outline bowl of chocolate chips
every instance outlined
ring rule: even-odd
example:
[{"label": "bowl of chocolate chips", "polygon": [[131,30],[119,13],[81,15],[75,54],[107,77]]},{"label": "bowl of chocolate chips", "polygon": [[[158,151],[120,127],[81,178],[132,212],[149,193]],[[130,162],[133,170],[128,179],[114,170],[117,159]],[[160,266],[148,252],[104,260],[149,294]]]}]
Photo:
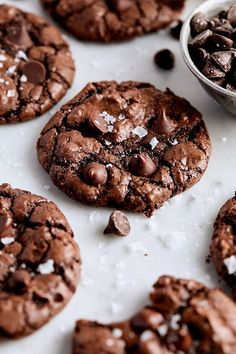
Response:
[{"label": "bowl of chocolate chips", "polygon": [[195,10],[184,23],[181,33],[181,50],[184,60],[191,72],[195,75],[209,95],[215,99],[223,108],[232,114],[236,116],[236,0],[208,0]]}]

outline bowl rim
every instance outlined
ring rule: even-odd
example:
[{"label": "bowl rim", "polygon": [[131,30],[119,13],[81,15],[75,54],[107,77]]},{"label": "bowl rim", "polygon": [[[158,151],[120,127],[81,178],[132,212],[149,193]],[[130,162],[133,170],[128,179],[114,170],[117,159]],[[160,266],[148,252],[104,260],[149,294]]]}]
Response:
[{"label": "bowl rim", "polygon": [[180,37],[180,48],[183,59],[186,64],[190,70],[200,81],[204,82],[205,85],[209,86],[216,91],[220,92],[224,95],[236,98],[236,93],[228,90],[214,83],[209,79],[201,73],[201,71],[197,68],[192,59],[189,52],[188,48],[188,44],[190,29],[190,22],[193,16],[198,12],[205,12],[204,9],[206,7],[212,8],[212,10],[217,9],[217,5],[223,5],[228,6],[224,3],[228,0],[207,0],[194,10],[190,14],[184,22],[181,32]]}]

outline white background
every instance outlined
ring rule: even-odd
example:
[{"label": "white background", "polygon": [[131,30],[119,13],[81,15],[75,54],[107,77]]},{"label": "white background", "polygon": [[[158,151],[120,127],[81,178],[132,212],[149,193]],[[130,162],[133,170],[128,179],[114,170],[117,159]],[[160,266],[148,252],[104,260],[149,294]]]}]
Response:
[{"label": "white background", "polygon": [[[146,303],[151,285],[160,275],[169,274],[181,277],[192,277],[210,286],[221,286],[212,265],[205,264],[205,258],[208,254],[213,222],[219,208],[236,191],[236,119],[226,113],[209,98],[186,67],[180,55],[179,44],[164,31],[125,43],[110,45],[100,45],[79,42],[68,36],[76,63],[77,71],[73,87],[68,93],[63,102],[71,98],[89,81],[107,80],[134,80],[150,82],[162,90],[168,86],[177,94],[186,98],[202,112],[212,139],[213,151],[208,170],[199,184],[183,195],[175,198],[169,202],[150,219],[134,214],[129,215],[133,232],[126,238],[114,238],[104,237],[102,233],[106,225],[110,212],[106,209],[98,209],[84,206],[71,200],[53,186],[48,175],[43,171],[37,161],[35,147],[38,136],[51,115],[62,105],[61,101],[58,106],[42,117],[27,123],[0,127],[0,183],[7,182],[16,187],[26,189],[55,201],[66,215],[75,233],[75,237],[81,248],[83,259],[83,272],[81,281],[76,294],[66,308],[47,325],[29,337],[16,341],[1,341],[0,346],[0,354],[71,354],[71,336],[76,318],[88,318],[103,321],[112,321],[125,319]],[[175,69],[170,72],[163,72],[157,69],[153,63],[153,57],[156,51],[166,47],[170,48],[176,55],[177,60]],[[7,2],[46,16],[37,0],[16,0]],[[183,18],[203,1],[189,0]]]}]

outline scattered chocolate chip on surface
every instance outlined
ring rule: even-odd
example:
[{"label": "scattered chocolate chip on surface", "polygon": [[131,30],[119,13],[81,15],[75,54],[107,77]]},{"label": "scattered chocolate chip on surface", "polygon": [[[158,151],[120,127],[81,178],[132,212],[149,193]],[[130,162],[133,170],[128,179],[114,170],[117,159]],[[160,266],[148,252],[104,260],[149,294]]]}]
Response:
[{"label": "scattered chocolate chip on surface", "polygon": [[172,70],[175,64],[175,57],[173,53],[168,49],[164,49],[162,50],[157,52],[154,57],[154,61],[156,65],[160,68],[166,70]]},{"label": "scattered chocolate chip on surface", "polygon": [[79,248],[73,238],[73,233],[67,221],[62,213],[54,203],[48,201],[44,198],[19,189],[12,189],[9,184],[1,184],[0,189],[0,337],[17,338],[30,334],[42,326],[63,309],[75,291],[80,275],[81,261]]},{"label": "scattered chocolate chip on surface", "polygon": [[92,1],[82,0],[78,1],[64,0],[40,0],[45,8],[60,25],[68,30],[72,34],[79,39],[93,41],[108,42],[126,40],[167,27],[174,21],[178,19],[183,10],[185,2],[184,0],[167,1],[159,0],[113,0],[109,1],[103,0],[96,0]]},{"label": "scattered chocolate chip on surface", "polygon": [[107,324],[102,324],[93,321],[81,320],[76,322],[72,345],[72,354],[91,354],[95,353],[106,354],[129,354],[133,353],[148,354],[211,354],[215,353],[224,354],[231,354],[236,352],[236,329],[235,325],[236,305],[228,296],[218,289],[210,289],[193,280],[179,279],[168,276],[161,276],[154,285],[150,295],[151,305],[145,307],[129,319],[122,322]]},{"label": "scattered chocolate chip on surface", "polygon": [[128,236],[128,233],[129,235],[131,229],[129,221],[125,214],[118,210],[116,211],[114,211],[110,216],[108,224],[105,230],[104,229],[104,234],[114,234],[118,236]]},{"label": "scattered chocolate chip on surface", "polygon": [[130,82],[118,83],[114,81],[105,81],[96,83],[90,83],[79,93],[53,116],[43,130],[37,144],[38,158],[42,166],[49,174],[54,184],[72,198],[86,204],[103,207],[108,207],[145,213],[148,217],[166,201],[173,196],[180,193],[189,188],[199,181],[207,167],[211,149],[209,136],[202,118],[201,114],[182,98],[178,97],[168,89],[164,93],[148,83]]},{"label": "scattered chocolate chip on surface", "polygon": [[60,33],[58,29],[50,25],[42,18],[37,15],[25,12],[12,6],[0,5],[0,124],[20,122],[29,120],[41,115],[47,111],[59,101],[66,93],[73,81],[75,68],[73,60],[68,45]]},{"label": "scattered chocolate chip on surface", "polygon": [[235,73],[236,69],[236,24],[236,5],[234,5],[209,19],[203,12],[195,14],[190,23],[191,31],[191,37],[189,41],[189,52],[194,63],[203,74],[214,83],[232,92],[236,91],[236,77]]}]

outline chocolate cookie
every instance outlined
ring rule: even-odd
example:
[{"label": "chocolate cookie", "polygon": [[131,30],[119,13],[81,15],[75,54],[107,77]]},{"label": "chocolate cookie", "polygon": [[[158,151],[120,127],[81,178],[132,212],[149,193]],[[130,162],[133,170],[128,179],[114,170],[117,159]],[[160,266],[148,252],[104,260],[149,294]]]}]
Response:
[{"label": "chocolate cookie", "polygon": [[201,114],[185,100],[176,96],[168,89],[163,93],[150,84],[134,82],[124,82],[120,84],[113,81],[105,82],[90,83],[77,95],[57,112],[45,127],[37,143],[38,158],[42,166],[49,174],[53,182],[70,197],[84,203],[99,206],[112,206],[144,213],[149,216],[168,199],[197,183],[203,174],[207,166],[210,153],[210,140],[204,123]]},{"label": "chocolate cookie", "polygon": [[45,324],[54,316],[61,311],[74,293],[79,277],[81,263],[79,249],[73,238],[73,233],[65,217],[54,203],[25,191],[11,188],[9,184],[2,184],[0,188],[0,336],[15,338],[29,334]]},{"label": "chocolate cookie", "polygon": [[216,268],[219,275],[225,280],[228,285],[232,288],[234,297],[236,300],[236,247],[235,243],[236,225],[236,196],[226,202],[226,204],[221,208],[214,224],[214,231],[211,246],[211,256]]},{"label": "chocolate cookie", "polygon": [[83,40],[107,42],[125,40],[166,27],[180,16],[184,6],[185,0],[56,0],[41,0],[45,8],[54,18],[58,22],[71,33],[78,38]]},{"label": "chocolate cookie", "polygon": [[24,12],[12,6],[0,5],[0,124],[19,122],[29,120],[46,112],[63,97],[72,83],[74,76],[74,63],[69,49],[67,44],[60,33],[55,27],[51,26],[42,18],[34,14]]},{"label": "chocolate cookie", "polygon": [[124,322],[107,325],[103,325],[96,322],[81,320],[77,322],[73,338],[73,354],[91,354],[95,353],[106,354],[127,354],[131,353],[144,354],[211,354],[215,353],[220,354],[231,354],[236,352],[236,326],[235,322],[236,314],[236,305],[221,290],[215,289],[209,289],[199,283],[192,280],[175,279],[174,277],[163,276],[156,282],[150,295],[152,304],[145,307],[130,319]]}]

